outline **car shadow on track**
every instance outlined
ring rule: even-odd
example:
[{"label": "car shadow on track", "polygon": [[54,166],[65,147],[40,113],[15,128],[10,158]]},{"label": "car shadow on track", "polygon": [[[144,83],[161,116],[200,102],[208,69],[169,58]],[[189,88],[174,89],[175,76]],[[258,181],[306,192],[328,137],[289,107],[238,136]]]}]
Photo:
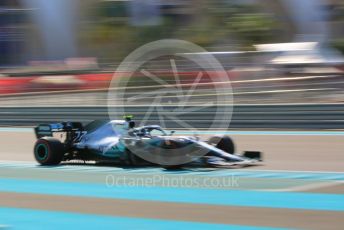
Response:
[{"label": "car shadow on track", "polygon": [[241,166],[213,167],[208,167],[197,165],[190,165],[178,167],[168,167],[164,168],[164,167],[148,165],[146,166],[134,166],[122,165],[117,163],[107,162],[85,162],[79,161],[81,162],[64,162],[59,165],[54,166],[47,166],[53,168],[56,167],[56,168],[66,166],[89,166],[102,168],[103,167],[110,167],[119,168],[124,170],[133,172],[134,171],[140,171],[145,170],[149,171],[152,170],[152,172],[156,170],[161,170],[161,172],[176,173],[180,174],[184,173],[187,174],[191,172],[198,172],[202,173],[203,172],[207,173],[208,172],[224,170],[229,169],[237,169],[250,167],[249,165],[245,166],[239,165]]}]

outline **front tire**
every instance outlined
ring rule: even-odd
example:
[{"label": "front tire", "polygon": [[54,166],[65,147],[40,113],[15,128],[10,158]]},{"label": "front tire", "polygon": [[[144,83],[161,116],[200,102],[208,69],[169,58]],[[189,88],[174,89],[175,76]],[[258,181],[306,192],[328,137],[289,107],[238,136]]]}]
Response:
[{"label": "front tire", "polygon": [[228,153],[233,154],[235,153],[235,147],[234,143],[230,137],[228,136],[214,136],[209,139],[208,144],[209,144],[213,145],[219,149],[220,149]]},{"label": "front tire", "polygon": [[59,141],[60,140],[50,137],[45,137],[37,140],[34,147],[34,156],[37,162],[41,164],[42,165],[58,165],[62,160],[65,153],[65,151],[64,144]]}]

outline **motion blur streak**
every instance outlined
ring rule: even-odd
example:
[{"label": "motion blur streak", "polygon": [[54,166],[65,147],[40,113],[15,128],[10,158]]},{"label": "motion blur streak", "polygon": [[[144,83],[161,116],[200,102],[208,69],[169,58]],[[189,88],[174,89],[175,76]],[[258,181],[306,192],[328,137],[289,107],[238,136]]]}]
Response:
[{"label": "motion blur streak", "polygon": [[76,15],[73,14],[78,7],[79,0],[48,0],[50,1],[42,0],[21,0],[27,8],[35,9],[32,16],[35,22],[39,26],[38,28],[43,38],[44,46],[46,53],[46,58],[52,60],[61,59],[74,56],[77,54],[76,43],[75,27]]},{"label": "motion blur streak", "polygon": [[[344,0],[81,0],[0,0],[0,229],[220,229],[344,229],[344,156],[343,151],[344,121]],[[55,166],[37,166],[33,152],[35,138],[32,127],[42,124],[70,121],[81,122],[78,132],[91,120],[122,119],[124,115],[133,115],[136,124],[159,125],[177,135],[195,136],[205,141],[214,135],[229,135],[234,140],[237,154],[244,151],[262,151],[263,162],[255,167],[208,168],[184,167],[179,170],[167,170],[160,167],[125,167],[101,162],[77,160]],[[172,52],[145,60],[127,59],[147,44],[165,44],[166,40],[189,44],[187,49],[172,48]],[[139,67],[116,71],[120,66]],[[194,45],[202,47],[193,51],[189,48]],[[69,156],[76,154],[72,148]],[[226,121],[221,123],[217,115]]]}]

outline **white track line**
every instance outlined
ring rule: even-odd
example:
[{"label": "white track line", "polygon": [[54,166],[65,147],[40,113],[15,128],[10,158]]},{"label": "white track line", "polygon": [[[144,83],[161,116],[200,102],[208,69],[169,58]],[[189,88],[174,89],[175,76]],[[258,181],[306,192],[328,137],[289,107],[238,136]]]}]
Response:
[{"label": "white track line", "polygon": [[[330,174],[343,174],[344,176],[344,171],[325,171],[293,170],[278,170],[256,169],[220,169],[216,170],[212,171],[215,172],[221,173],[221,172],[225,173],[228,171],[226,170],[238,173],[249,173],[247,172],[254,174],[255,172],[260,173],[260,172],[275,173],[309,173]],[[40,167],[43,168],[50,168],[55,169],[67,167],[70,168],[86,168],[91,169],[95,168],[112,169],[119,169],[124,170],[123,168],[119,168],[114,166],[103,166],[93,165],[95,166],[89,165],[75,165],[69,164],[71,165],[63,165],[56,167]],[[3,165],[22,166],[26,165],[27,166],[40,166],[37,162],[33,161],[10,161],[0,160],[0,166]],[[136,169],[132,171],[139,172],[145,172],[149,169],[153,169],[152,168],[148,168],[146,169]],[[197,173],[202,173],[204,172],[200,172],[194,171]]]}]

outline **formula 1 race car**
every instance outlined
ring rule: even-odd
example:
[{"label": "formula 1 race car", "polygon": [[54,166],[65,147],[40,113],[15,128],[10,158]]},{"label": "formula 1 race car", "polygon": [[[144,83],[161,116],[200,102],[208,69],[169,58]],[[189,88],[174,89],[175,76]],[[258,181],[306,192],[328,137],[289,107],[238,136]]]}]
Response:
[{"label": "formula 1 race car", "polygon": [[[241,154],[235,154],[235,147],[233,142],[229,136],[213,136],[206,142],[195,136],[175,136],[173,131],[169,133],[157,125],[151,125],[135,127],[135,122],[128,116],[123,120],[101,121],[94,121],[84,126],[79,122],[66,122],[50,124],[42,124],[34,128],[37,139],[34,148],[34,158],[42,165],[57,165],[63,162],[71,162],[76,160],[115,163],[119,165],[138,166],[160,165],[165,168],[179,167],[183,165],[192,165],[216,167],[223,167],[237,165],[245,166],[258,164],[262,159],[261,153],[256,151],[248,151]],[[197,152],[197,154],[191,154],[191,152]]]}]

